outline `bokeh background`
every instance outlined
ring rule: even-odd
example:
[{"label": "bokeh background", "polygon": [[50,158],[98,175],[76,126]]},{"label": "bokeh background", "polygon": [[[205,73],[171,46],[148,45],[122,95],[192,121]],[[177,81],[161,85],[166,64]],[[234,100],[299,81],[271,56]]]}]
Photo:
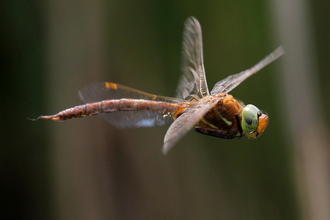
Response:
[{"label": "bokeh background", "polygon": [[[17,0],[0,2],[0,72],[1,76],[0,83],[0,219],[236,219],[255,220],[330,219],[329,125],[330,117],[327,111],[329,107],[330,50],[329,3],[321,0],[311,1],[304,0],[242,1],[191,1],[120,1],[108,0],[64,1]],[[173,96],[180,73],[181,48],[183,24],[186,18],[193,15],[200,21],[203,31],[204,57],[209,88],[227,76],[249,68],[280,45],[285,48],[286,54],[235,89],[231,94],[247,103],[252,103],[270,114],[270,125],[264,134],[256,140],[226,140],[213,138],[190,131],[166,157],[160,152],[167,127],[121,130],[114,128],[96,116],[59,123],[51,121],[33,121],[26,119],[54,113],[69,107],[82,104],[76,92],[89,83],[101,81],[112,81],[155,94]]]}]

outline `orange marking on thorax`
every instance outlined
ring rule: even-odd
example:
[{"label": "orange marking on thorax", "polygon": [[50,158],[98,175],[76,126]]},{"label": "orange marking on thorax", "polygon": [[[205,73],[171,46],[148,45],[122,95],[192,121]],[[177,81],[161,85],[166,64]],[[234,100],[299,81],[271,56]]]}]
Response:
[{"label": "orange marking on thorax", "polygon": [[232,115],[230,116],[237,114],[241,115],[243,107],[241,103],[235,99],[231,95],[227,95],[222,101],[223,105],[223,107],[228,114],[228,115]]}]

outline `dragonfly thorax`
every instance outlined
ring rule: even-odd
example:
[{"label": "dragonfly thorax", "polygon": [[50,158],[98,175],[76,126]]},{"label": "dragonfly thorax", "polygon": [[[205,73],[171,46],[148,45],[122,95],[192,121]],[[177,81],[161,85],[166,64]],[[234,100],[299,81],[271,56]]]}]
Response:
[{"label": "dragonfly thorax", "polygon": [[266,128],[268,124],[268,116],[260,111],[256,106],[249,104],[245,106],[242,102],[237,100],[231,95],[224,93],[216,95],[212,95],[204,98],[200,101],[216,99],[218,103],[211,109],[205,114],[195,127],[195,131],[205,134],[221,138],[230,139],[239,138],[246,134],[250,138],[256,138],[262,134]]},{"label": "dragonfly thorax", "polygon": [[218,99],[218,103],[208,112],[204,116],[198,123],[195,128],[196,131],[205,134],[218,137],[220,138],[231,139],[243,136],[243,131],[241,127],[241,117],[244,105],[244,104],[237,100],[232,96],[228,94],[222,93],[223,94],[213,95],[211,97]]}]

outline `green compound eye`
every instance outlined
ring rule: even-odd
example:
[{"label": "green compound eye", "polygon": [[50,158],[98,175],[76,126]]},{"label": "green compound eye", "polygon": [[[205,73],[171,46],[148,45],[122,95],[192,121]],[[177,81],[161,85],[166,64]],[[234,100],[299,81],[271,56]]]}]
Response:
[{"label": "green compound eye", "polygon": [[258,127],[258,117],[260,113],[260,111],[256,106],[249,104],[243,108],[242,115],[242,119],[241,126],[244,132],[247,133],[251,133],[255,132]]}]

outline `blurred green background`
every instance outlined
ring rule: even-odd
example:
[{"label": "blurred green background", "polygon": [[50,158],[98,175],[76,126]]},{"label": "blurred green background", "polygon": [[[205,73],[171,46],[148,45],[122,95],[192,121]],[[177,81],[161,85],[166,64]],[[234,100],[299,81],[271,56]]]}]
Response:
[{"label": "blurred green background", "polygon": [[[115,1],[111,0],[63,1],[14,0],[0,2],[0,36],[1,56],[0,103],[1,107],[0,122],[0,219],[232,219],[291,219],[330,219],[329,144],[327,133],[330,119],[326,109],[330,107],[328,82],[330,77],[329,10],[329,3],[325,1],[208,1]],[[190,131],[166,157],[160,152],[167,127],[118,130],[95,116],[72,120],[62,123],[47,121],[31,121],[26,119],[49,114],[54,114],[63,109],[82,104],[76,92],[89,83],[101,81],[112,81],[155,94],[173,96],[180,72],[182,34],[184,20],[190,16],[195,16],[202,24],[205,68],[210,90],[217,81],[251,67],[281,44],[285,47],[286,54],[235,89],[231,94],[247,103],[253,103],[270,115],[270,124],[264,135],[257,139],[226,140],[213,138]]]}]

